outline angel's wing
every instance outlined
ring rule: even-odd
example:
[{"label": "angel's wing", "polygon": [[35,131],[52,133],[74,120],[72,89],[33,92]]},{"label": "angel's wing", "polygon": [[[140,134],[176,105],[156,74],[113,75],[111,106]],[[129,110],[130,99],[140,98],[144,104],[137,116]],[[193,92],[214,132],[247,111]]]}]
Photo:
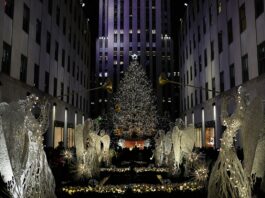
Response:
[{"label": "angel's wing", "polygon": [[103,147],[102,151],[104,152],[108,152],[109,151],[110,143],[110,136],[109,135],[105,135],[101,137],[101,142],[103,143]]},{"label": "angel's wing", "polygon": [[80,158],[78,159],[82,158],[85,147],[84,141],[83,130],[83,125],[77,125],[75,129],[75,138],[76,152],[77,158]]},{"label": "angel's wing", "polygon": [[[250,104],[246,107],[245,114],[243,117],[244,118],[242,123],[241,134],[243,147],[244,155],[244,165],[245,169],[249,175],[251,173],[255,156],[256,148],[259,140],[260,135],[264,132],[264,115],[262,109],[262,100],[258,97],[257,97],[252,100]],[[257,154],[256,154],[257,157],[259,155]]]}]

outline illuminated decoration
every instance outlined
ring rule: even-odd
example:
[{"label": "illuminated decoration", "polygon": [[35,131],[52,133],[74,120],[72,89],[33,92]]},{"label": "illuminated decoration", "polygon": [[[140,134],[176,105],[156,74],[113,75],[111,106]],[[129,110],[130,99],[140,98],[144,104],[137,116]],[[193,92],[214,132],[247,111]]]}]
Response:
[{"label": "illuminated decoration", "polygon": [[119,194],[124,194],[129,191],[134,193],[137,194],[147,193],[158,192],[163,192],[170,193],[179,191],[186,192],[190,192],[199,191],[203,189],[204,187],[196,182],[191,181],[193,182],[176,183],[168,184],[157,184],[159,185],[151,184],[139,184],[117,185],[106,185],[100,186],[100,185],[93,187],[89,186],[84,187],[80,186],[75,187],[71,186],[62,188],[62,191],[70,195],[74,195],[80,193],[97,193],[104,194],[108,193]]},{"label": "illuminated decoration", "polygon": [[103,162],[109,165],[111,156],[110,151],[110,137],[103,130],[99,131],[98,120],[93,120],[89,119],[84,122],[84,125],[78,125],[76,128],[75,138],[76,142],[76,150],[78,166],[77,167],[76,174],[78,178],[83,178],[81,177],[89,178],[94,176],[98,174],[100,170],[99,167],[100,163]]},{"label": "illuminated decoration", "polygon": [[156,164],[157,166],[161,166],[163,165],[168,166],[169,164],[169,160],[172,148],[172,133],[170,132],[169,131],[166,135],[165,132],[163,130],[159,130],[159,131],[155,137],[155,152],[154,157],[155,155]]},{"label": "illuminated decoration", "polygon": [[136,54],[134,54],[130,57],[132,57],[132,60],[136,61],[138,59],[138,55]]},{"label": "illuminated decoration", "polygon": [[206,184],[207,182],[209,170],[208,169],[205,165],[206,164],[200,164],[198,165],[197,165],[194,169],[192,173],[193,179],[197,182],[201,184]]},{"label": "illuminated decoration", "polygon": [[234,139],[237,135],[237,131],[242,127],[242,123],[245,112],[246,102],[243,96],[242,87],[239,87],[238,90],[236,97],[235,95],[236,108],[233,114],[229,117],[227,110],[227,106],[228,98],[224,97],[222,103],[221,119],[223,124],[226,128],[223,134],[221,141],[221,146],[219,155],[217,161],[216,161],[211,174],[208,187],[208,198],[215,197],[247,198],[251,197],[251,189],[249,181],[246,173],[243,169],[242,165],[236,154],[234,146]]},{"label": "illuminated decoration", "polygon": [[73,152],[72,154],[71,150],[66,149],[64,152],[64,158],[69,161],[72,160],[73,156]]},{"label": "illuminated decoration", "polygon": [[210,128],[209,127],[205,128],[205,139],[206,145],[204,145],[208,148],[213,148],[214,146],[214,128]]},{"label": "illuminated decoration", "polygon": [[136,173],[150,172],[163,173],[168,173],[170,172],[169,168],[165,168],[164,166],[164,168],[160,167],[156,168],[158,167],[135,167],[134,170]]},{"label": "illuminated decoration", "polygon": [[117,108],[113,109],[112,108],[112,112],[115,134],[126,139],[145,139],[145,137],[149,137],[154,135],[156,131],[157,118],[156,113],[156,109],[154,103],[154,99],[152,95],[152,89],[148,81],[147,77],[143,68],[139,64],[134,58],[124,75],[124,77],[121,81],[117,93],[114,98],[114,104],[118,104]]},{"label": "illuminated decoration", "polygon": [[115,106],[115,110],[117,113],[121,111],[121,108],[119,104],[116,104]]},{"label": "illuminated decoration", "polygon": [[0,150],[0,170],[6,184],[8,182],[8,189],[12,197],[38,197],[42,198],[47,197],[56,197],[54,192],[55,190],[55,183],[54,178],[48,164],[43,147],[43,135],[46,131],[48,127],[49,106],[46,101],[40,101],[37,96],[31,95],[25,100],[20,100],[11,104],[3,103],[0,104],[0,135],[1,139]]},{"label": "illuminated decoration", "polygon": [[180,164],[182,164],[184,158],[188,158],[192,152],[196,140],[194,136],[195,130],[194,125],[192,124],[187,127],[184,127],[184,124],[182,120],[181,119],[177,119],[176,121],[176,125],[173,129],[172,134],[173,145],[174,161],[174,167],[178,169],[179,169]]},{"label": "illuminated decoration", "polygon": [[131,168],[130,167],[122,168],[118,168],[114,167],[116,168],[101,168],[100,171],[103,172],[119,173],[122,173],[131,171]]},{"label": "illuminated decoration", "polygon": [[156,136],[155,137],[155,153],[154,151],[155,161],[157,166],[161,166],[163,165],[168,166],[169,164],[169,158],[171,153],[172,147],[172,133],[170,132],[169,131],[166,135],[165,132],[163,130],[159,130]]},{"label": "illuminated decoration", "polygon": [[163,130],[159,130],[155,137],[155,150],[154,152],[155,162],[157,166],[161,166],[163,165],[164,157],[164,142],[165,132]]},{"label": "illuminated decoration", "polygon": [[142,150],[146,147],[147,148],[149,148],[151,145],[150,139],[142,140],[129,140],[119,139],[117,144],[119,144],[117,145],[124,149],[125,148],[132,150],[132,149],[136,148]]}]

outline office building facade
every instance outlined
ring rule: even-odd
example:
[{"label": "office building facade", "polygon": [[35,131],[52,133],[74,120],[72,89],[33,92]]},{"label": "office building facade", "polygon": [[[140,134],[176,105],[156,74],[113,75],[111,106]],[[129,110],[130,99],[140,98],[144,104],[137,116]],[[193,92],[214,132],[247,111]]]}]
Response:
[{"label": "office building facade", "polygon": [[[170,78],[174,79],[177,75],[174,67],[173,52],[173,43],[171,38],[170,9],[170,0],[99,0],[99,37],[96,46],[96,78],[99,84],[103,84],[107,78],[112,78],[114,91],[116,91],[120,81],[130,62],[132,54],[138,54],[138,60],[145,70],[148,77],[154,89],[155,95],[158,96],[158,108],[160,112],[169,111],[174,114],[176,107],[176,93],[171,92],[174,88],[170,86],[161,88],[158,84],[158,77],[161,72],[166,73]],[[91,103],[91,109],[93,108],[96,113],[102,113],[107,107],[109,97],[105,92],[100,92],[96,98]]]},{"label": "office building facade", "polygon": [[35,94],[42,99],[47,98],[51,106],[51,114],[50,118],[49,129],[45,135],[45,144],[49,147],[56,147],[59,141],[63,141],[65,147],[70,147],[74,146],[74,129],[76,125],[82,123],[88,115],[89,107],[89,99],[87,90],[89,89],[90,51],[90,36],[88,22],[79,1],[69,0],[39,0],[35,1],[25,0],[5,0],[0,2],[0,54],[1,66],[0,79],[1,83],[0,92],[0,98],[1,102],[10,102],[25,99],[27,95]]},{"label": "office building facade", "polygon": [[[221,111],[221,102],[224,95],[230,95],[235,94],[238,87],[242,85],[249,93],[250,98],[258,96],[265,100],[265,79],[264,75],[265,71],[265,31],[264,27],[265,23],[264,0],[241,1],[223,0],[219,0],[211,1],[202,0],[198,1],[189,1],[184,17],[180,20],[181,26],[181,30],[179,34],[179,54],[180,76],[182,84],[188,84],[203,88],[199,89],[183,86],[181,88],[181,102],[180,107],[185,124],[194,123],[196,128],[197,146],[212,147],[220,147],[220,140],[223,130],[220,117]],[[233,104],[228,110],[231,114],[233,110]],[[238,145],[240,146],[240,139]]]}]

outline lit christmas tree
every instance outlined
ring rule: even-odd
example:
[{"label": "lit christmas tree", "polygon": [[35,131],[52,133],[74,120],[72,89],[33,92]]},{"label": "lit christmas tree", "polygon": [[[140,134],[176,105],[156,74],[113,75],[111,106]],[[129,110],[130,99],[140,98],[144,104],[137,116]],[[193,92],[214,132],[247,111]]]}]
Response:
[{"label": "lit christmas tree", "polygon": [[116,95],[114,98],[115,110],[113,119],[114,125],[115,135],[120,136],[131,139],[139,139],[150,136],[154,135],[157,122],[156,110],[152,93],[152,89],[144,70],[139,64],[137,60],[137,55],[132,56],[133,61],[132,61],[124,75],[124,77],[121,81]]}]

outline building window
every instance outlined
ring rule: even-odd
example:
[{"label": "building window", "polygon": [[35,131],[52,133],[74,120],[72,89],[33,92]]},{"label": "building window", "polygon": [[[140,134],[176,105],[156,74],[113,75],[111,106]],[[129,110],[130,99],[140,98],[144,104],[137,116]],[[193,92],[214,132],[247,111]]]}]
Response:
[{"label": "building window", "polygon": [[69,27],[68,40],[70,44],[71,42],[71,27]]},{"label": "building window", "polygon": [[64,17],[63,20],[63,33],[65,36],[66,32],[66,17]]},{"label": "building window", "polygon": [[59,45],[57,41],[55,41],[55,60],[58,61],[58,57]]},{"label": "building window", "polygon": [[232,66],[231,64],[229,68],[230,74],[230,88],[236,87],[235,86],[235,68],[233,63]]},{"label": "building window", "polygon": [[8,75],[10,75],[11,59],[11,46],[9,45],[5,42],[3,42],[3,49],[2,64],[2,72]]},{"label": "building window", "polygon": [[193,44],[194,50],[196,47],[196,45],[195,34],[193,34]]},{"label": "building window", "polygon": [[203,100],[202,89],[200,89],[200,102],[201,104]]},{"label": "building window", "polygon": [[57,78],[54,78],[54,83],[53,92],[53,96],[56,97],[57,97]]},{"label": "building window", "polygon": [[190,97],[191,101],[191,109],[194,105],[193,98],[193,93],[191,93],[191,99]]},{"label": "building window", "polygon": [[51,15],[52,15],[53,1],[54,0],[48,0],[48,14]]},{"label": "building window", "polygon": [[218,51],[220,54],[223,50],[222,36],[222,31],[221,31],[219,32],[218,33]]},{"label": "building window", "polygon": [[224,90],[224,71],[220,72],[220,92],[223,92]]},{"label": "building window", "polygon": [[209,21],[210,27],[212,24],[212,16],[213,18],[212,11],[212,5],[210,5],[209,10]]},{"label": "building window", "polygon": [[37,88],[39,88],[39,65],[35,64],[34,67],[34,86]]},{"label": "building window", "polygon": [[206,68],[208,64],[208,62],[207,59],[208,61],[207,56],[207,49],[204,49],[204,63]]},{"label": "building window", "polygon": [[118,35],[116,34],[114,34],[114,42],[117,43],[117,42],[118,38],[117,40]]},{"label": "building window", "polygon": [[245,31],[247,25],[246,22],[246,18],[245,7],[245,3],[241,5],[239,9],[239,13],[240,17],[239,15],[240,19],[240,32],[243,33],[241,32]]},{"label": "building window", "polygon": [[228,27],[228,44],[231,44],[233,41],[233,31],[232,20],[231,18],[228,22],[227,29]]},{"label": "building window", "polygon": [[66,50],[62,49],[62,67],[66,66],[65,65],[65,51]]},{"label": "building window", "polygon": [[255,0],[255,13],[257,19],[264,11],[264,0]]},{"label": "building window", "polygon": [[49,81],[50,83],[49,76],[49,72],[45,71],[45,80],[44,89],[45,93],[49,93]]},{"label": "building window", "polygon": [[248,56],[247,54],[243,56],[242,59],[242,81],[243,83],[249,80],[248,64]]},{"label": "building window", "polygon": [[208,82],[206,82],[205,85],[205,97],[207,101],[209,97],[208,90]]},{"label": "building window", "polygon": [[51,42],[51,36],[50,32],[47,31],[46,45],[46,51],[49,55],[50,54]]},{"label": "building window", "polygon": [[61,88],[60,97],[62,101],[64,97],[64,83],[61,82]]},{"label": "building window", "polygon": [[187,84],[189,84],[189,73],[190,72],[186,71],[186,76]]},{"label": "building window", "polygon": [[211,44],[211,60],[214,60],[214,41],[212,41]]},{"label": "building window", "polygon": [[75,77],[75,62],[73,62],[72,72],[72,76]]},{"label": "building window", "polygon": [[14,8],[14,0],[5,0],[5,5],[4,3],[5,7],[5,13],[11,18],[13,18]]},{"label": "building window", "polygon": [[212,78],[212,97],[215,97],[216,93],[215,79],[216,78]]},{"label": "building window", "polygon": [[67,90],[67,103],[69,103],[69,99],[70,91],[70,87],[68,85]]},{"label": "building window", "polygon": [[140,15],[141,15],[140,10],[141,7],[140,2],[142,1],[138,0],[137,3],[137,28],[140,29],[141,18]]},{"label": "building window", "polygon": [[56,10],[56,23],[59,27],[60,25],[60,9],[57,5]]},{"label": "building window", "polygon": [[79,98],[79,96],[77,92],[76,94],[76,108],[78,108]]},{"label": "building window", "polygon": [[20,79],[22,82],[26,82],[27,78],[27,61],[28,61],[26,56],[22,55],[21,56],[21,60],[20,75]]},{"label": "building window", "polygon": [[187,97],[187,109],[189,109],[190,108],[189,97],[188,95]]},{"label": "building window", "polygon": [[[189,41],[189,45],[190,49],[189,47],[190,51],[190,55],[192,53],[192,49],[191,40]],[[164,43],[164,42],[163,41],[163,43]]]},{"label": "building window", "polygon": [[200,54],[199,59],[199,72],[203,71],[202,70],[202,69],[201,56]]},{"label": "building window", "polygon": [[216,0],[217,4],[216,2],[217,6],[217,14],[219,15],[221,13],[222,9],[222,4],[221,0]]},{"label": "building window", "polygon": [[195,89],[195,107],[198,103],[197,90],[196,91]]},{"label": "building window", "polygon": [[23,29],[27,34],[29,31],[29,27],[30,15],[30,11],[29,7],[25,4],[24,3],[23,16]]},{"label": "building window", "polygon": [[193,77],[192,66],[190,66],[190,67],[190,80],[191,82]]},{"label": "building window", "polygon": [[258,63],[259,75],[262,75],[260,74],[265,73],[265,41],[262,42],[262,43],[258,45],[257,49],[258,53]]},{"label": "building window", "polygon": [[68,55],[67,69],[67,72],[70,72],[70,66],[71,62],[70,59],[70,55]]},{"label": "building window", "polygon": [[71,96],[72,100],[71,103],[73,107],[74,105],[74,100],[75,94],[73,90]]},{"label": "building window", "polygon": [[41,37],[42,25],[41,21],[38,19],[37,18],[36,25],[36,41],[40,46],[41,41]]},{"label": "building window", "polygon": [[201,38],[200,30],[200,26],[198,26],[198,42],[200,42]]},{"label": "building window", "polygon": [[197,66],[195,61],[194,63],[194,75],[196,78],[197,74]]},{"label": "building window", "polygon": [[206,31],[206,17],[204,15],[203,20],[203,32],[205,35]]}]

